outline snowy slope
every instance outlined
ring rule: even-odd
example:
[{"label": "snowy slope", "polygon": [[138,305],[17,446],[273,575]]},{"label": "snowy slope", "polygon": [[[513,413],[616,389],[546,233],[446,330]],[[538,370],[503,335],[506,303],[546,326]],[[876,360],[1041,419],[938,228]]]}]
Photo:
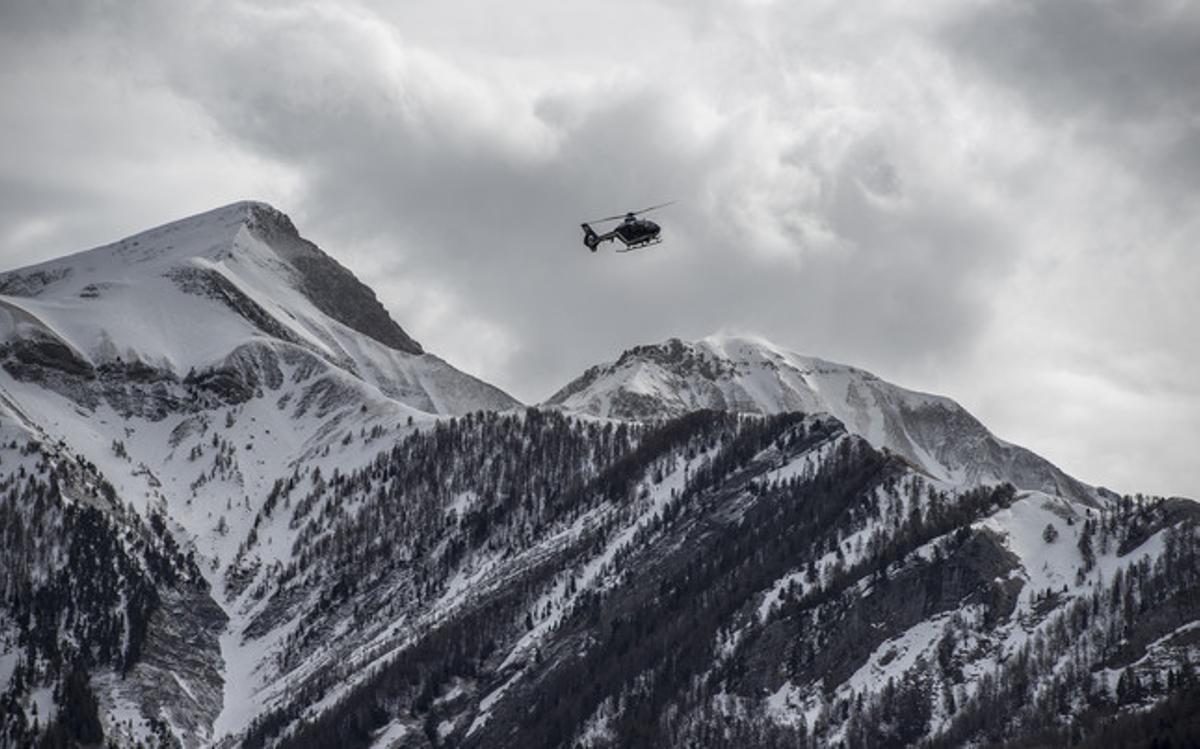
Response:
[{"label": "snowy slope", "polygon": [[862,370],[788,352],[761,340],[726,337],[639,347],[587,372],[539,409],[512,411],[513,399],[428,354],[394,322],[368,288],[296,232],[287,217],[262,203],[238,203],[71,257],[0,275],[0,665],[0,747],[31,744],[60,715],[78,730],[81,703],[66,696],[72,683],[94,693],[105,740],[121,746],[175,741],[184,746],[679,746],[912,745],[928,737],[958,747],[1068,723],[1091,705],[1116,714],[1153,706],[1200,655],[1200,511],[1191,501],[1112,497],[1075,481],[1032,453],[999,440],[954,401],[893,386]]},{"label": "snowy slope", "polygon": [[676,339],[626,350],[616,361],[595,366],[551,397],[544,405],[601,417],[643,421],[674,417],[692,410],[710,409],[762,414],[791,411],[826,412],[841,420],[849,431],[867,439],[873,446],[900,454],[936,479],[966,487],[1009,482],[1020,488],[1088,500],[1096,497],[1096,491],[1078,482],[1033,453],[995,438],[982,424],[951,399],[909,390],[889,383],[864,370],[790,352],[762,339],[715,335],[693,343]]},{"label": "snowy slope", "polygon": [[247,345],[267,343],[302,348],[401,403],[432,414],[458,414],[480,409],[505,409],[519,404],[511,397],[428,354],[392,320],[371,291],[317,247],[301,238],[286,215],[262,203],[241,202],[153,229],[106,246],[0,275],[0,339],[11,347],[35,341],[83,373],[114,366],[150,368],[158,376],[178,379],[221,366]]},{"label": "snowy slope", "polygon": [[[188,616],[166,616],[181,594],[161,590],[162,612],[150,620],[148,655],[130,674],[115,679],[98,672],[94,685],[104,710],[113,715],[165,716],[173,734],[191,737],[189,745],[239,729],[254,717],[254,697],[266,676],[261,670],[280,631],[261,638],[242,634],[251,613],[245,590],[267,570],[289,561],[295,528],[259,527],[264,543],[247,551],[247,531],[257,520],[274,485],[302,467],[332,473],[357,467],[393,440],[447,416],[520,405],[502,391],[461,372],[421,348],[388,315],[371,290],[295,231],[287,216],[261,203],[238,203],[142,233],[113,244],[0,275],[0,432],[26,435],[18,439],[59,446],[98,471],[121,504],[137,514],[123,520],[135,526],[164,517],[178,545],[193,556],[212,593],[187,602]],[[162,669],[181,639],[201,637],[207,648],[194,647],[197,664]],[[0,468],[1,483],[21,467],[7,460]],[[52,672],[36,677],[53,686]],[[147,722],[126,738],[142,736]]]}]

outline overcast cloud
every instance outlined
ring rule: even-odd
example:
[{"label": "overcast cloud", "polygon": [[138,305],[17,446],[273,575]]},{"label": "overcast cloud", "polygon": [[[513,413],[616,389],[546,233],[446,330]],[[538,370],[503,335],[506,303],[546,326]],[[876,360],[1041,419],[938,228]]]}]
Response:
[{"label": "overcast cloud", "polygon": [[[897,383],[954,397],[1004,438],[1030,447],[1085,480],[1129,492],[1200,495],[1199,244],[1200,236],[1200,9],[1185,2],[771,2],[442,2],[434,4],[372,2],[88,3],[14,1],[0,8],[0,265],[7,268],[109,241],[155,224],[244,198],[264,199],[291,214],[300,229],[372,285],[400,323],[430,350],[534,403],[588,367],[636,343],[728,330],[758,333],[795,350],[861,366]],[[658,214],[667,241],[651,253],[591,256],[580,244],[579,221],[673,199],[679,202]]]}]

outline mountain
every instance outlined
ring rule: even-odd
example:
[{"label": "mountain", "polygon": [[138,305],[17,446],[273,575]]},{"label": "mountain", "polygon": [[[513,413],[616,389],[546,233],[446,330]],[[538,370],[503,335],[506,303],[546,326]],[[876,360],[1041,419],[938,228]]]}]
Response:
[{"label": "mountain", "polygon": [[372,291],[312,243],[302,238],[286,215],[262,203],[242,202],[169,224],[96,249],[0,275],[0,352],[16,379],[41,381],[74,398],[95,403],[106,381],[127,376],[144,383],[182,383],[226,398],[243,399],[265,378],[277,376],[278,361],[337,373],[340,382],[430,414],[458,414],[481,409],[504,409],[520,405],[498,389],[462,373],[428,353],[391,319]]},{"label": "mountain", "polygon": [[952,401],[895,387],[859,370],[789,353],[762,341],[724,337],[635,348],[568,385],[545,405],[530,409],[429,354],[392,320],[369,289],[298,234],[286,216],[260,203],[239,203],[56,261],[0,275],[0,745],[243,747],[827,747],[1096,744],[1113,735],[1192,742],[1200,642],[1200,505],[1184,499],[1113,495],[1073,480],[1041,458],[999,440]]},{"label": "mountain", "polygon": [[[203,738],[231,699],[221,691],[221,669],[231,650],[218,640],[233,610],[222,595],[232,562],[251,564],[238,550],[246,523],[252,521],[275,482],[301,465],[335,467],[362,442],[413,430],[442,416],[519,407],[517,400],[424,351],[388,314],[368,286],[298,233],[286,215],[262,203],[242,202],[162,226],[102,247],[0,275],[0,437],[12,455],[0,465],[1,485],[18,494],[6,505],[12,534],[5,587],[22,602],[10,612],[52,632],[73,621],[91,630],[102,620],[105,658],[94,652],[75,665],[117,668],[120,675],[102,700],[114,711],[131,702],[165,707],[176,730]],[[152,574],[114,580],[104,596],[70,594],[90,562],[47,557],[35,550],[47,545],[81,549],[110,542],[113,565]],[[190,668],[162,660],[192,641],[207,642]],[[103,519],[105,542],[77,535],[74,514],[85,508],[88,536]],[[49,600],[59,610],[56,625],[33,616]],[[47,642],[45,657],[62,660],[57,645]],[[132,548],[116,539],[144,537],[147,541]],[[112,618],[123,604],[119,628]],[[196,617],[177,615],[186,606]]]},{"label": "mountain", "polygon": [[764,340],[715,334],[695,343],[677,339],[628,349],[615,361],[595,366],[554,394],[545,405],[594,416],[639,421],[669,419],[700,408],[766,415],[793,411],[829,413],[878,449],[885,449],[902,456],[933,479],[971,488],[1008,482],[1019,488],[1066,496],[1085,502],[1098,502],[1100,492],[1070,477],[1039,456],[999,439],[952,399],[903,389],[860,369],[790,352]]}]

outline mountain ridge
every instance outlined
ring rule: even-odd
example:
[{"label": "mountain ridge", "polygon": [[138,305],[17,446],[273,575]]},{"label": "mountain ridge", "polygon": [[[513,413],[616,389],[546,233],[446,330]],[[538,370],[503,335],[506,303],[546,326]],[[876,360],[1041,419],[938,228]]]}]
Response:
[{"label": "mountain ridge", "polygon": [[972,486],[1010,481],[1019,488],[1064,494],[1095,504],[1106,491],[1087,486],[1034,453],[996,438],[984,425],[952,399],[896,386],[865,370],[787,351],[763,338],[716,334],[692,343],[674,337],[662,343],[632,347],[610,362],[594,366],[546,400],[544,406],[603,417],[643,421],[675,417],[691,409],[706,408],[767,415],[791,410],[830,413],[877,448],[894,451],[936,479]]},{"label": "mountain ridge", "polygon": [[1077,482],[1037,456],[1000,440],[951,399],[898,388],[860,369],[790,352],[760,339],[730,336],[639,346],[587,371],[540,407],[526,407],[431,355],[391,347],[361,328],[383,325],[324,310],[312,298],[342,289],[312,285],[295,263],[318,252],[281,213],[243,202],[158,228],[95,252],[0,277],[0,494],[0,746],[98,744],[199,747],[715,747],[954,745],[1101,734],[1097,726],[1166,705],[1200,684],[1189,665],[1200,658],[1200,504],[1111,494]]}]

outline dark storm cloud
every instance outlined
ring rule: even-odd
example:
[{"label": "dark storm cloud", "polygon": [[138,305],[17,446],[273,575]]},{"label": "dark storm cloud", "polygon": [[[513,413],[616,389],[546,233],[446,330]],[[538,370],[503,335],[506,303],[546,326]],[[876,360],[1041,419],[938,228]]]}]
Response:
[{"label": "dark storm cloud", "polygon": [[[433,129],[480,105],[451,96],[433,97],[417,117],[387,103],[412,101],[406,89],[426,90],[423,77],[452,72],[402,65],[402,78],[364,76],[358,68],[321,65],[309,77],[294,57],[256,37],[253,46],[222,50],[231,73],[180,82],[181,90],[193,89],[236,137],[307,169],[306,210],[377,232],[402,244],[405,269],[451,286],[466,314],[503,319],[520,352],[497,380],[528,399],[543,398],[586,365],[631,343],[674,335],[697,336],[733,323],[860,359],[868,349],[878,365],[915,355],[937,357],[960,346],[978,330],[982,309],[971,295],[978,272],[1003,272],[1004,252],[995,223],[954,201],[896,211],[871,202],[863,187],[888,167],[883,150],[865,141],[831,150],[820,140],[781,139],[781,151],[748,151],[743,140],[787,128],[787,122],[727,120],[706,137],[696,138],[676,113],[681,102],[668,85],[607,86],[541,98],[527,111],[517,102],[511,115],[533,143],[514,142],[481,130],[440,139]],[[580,254],[577,221],[665,199],[680,201],[663,215],[673,245],[664,252],[617,266]],[[775,180],[798,185],[793,195],[735,170],[758,157],[780,171]],[[761,190],[777,205],[761,214],[738,215],[737,205]],[[787,253],[762,258],[763,234],[778,235]],[[469,97],[473,91],[450,80],[449,89]],[[214,82],[236,84],[236,92],[210,87]]]},{"label": "dark storm cloud", "polygon": [[278,199],[289,176],[283,167],[237,150],[198,107],[162,84],[162,63],[155,53],[168,43],[161,4],[14,0],[0,5],[0,130],[5,146],[0,153],[0,265],[7,268],[91,247],[182,214],[200,211],[250,193]]},{"label": "dark storm cloud", "polygon": [[945,32],[963,56],[1004,79],[1013,91],[1064,118],[1098,116],[1121,122],[1190,116],[1200,109],[1200,54],[1200,9],[1193,4],[1155,0],[1133,4],[1098,0],[1059,0],[1052,2],[1023,1],[986,4],[976,13],[959,17]]},{"label": "dark storm cloud", "polygon": [[[1054,2],[993,2],[944,26],[940,36],[970,73],[997,85],[997,93],[1024,108],[1054,140],[1047,157],[1057,160],[1056,151],[1077,151],[1091,178],[1078,183],[1075,204],[1059,201],[1056,209],[1071,211],[1076,261],[1066,261],[1044,288],[1068,314],[1072,337],[1047,326],[1045,333],[1063,341],[1054,355],[1079,384],[1088,376],[1094,381],[1085,388],[1097,409],[1131,414],[1131,421],[1111,420],[1108,432],[1092,432],[1078,448],[1113,466],[1129,464],[1128,448],[1104,434],[1135,430],[1157,468],[1143,471],[1181,476],[1194,472],[1194,446],[1200,439],[1200,390],[1179,380],[1200,367],[1199,309],[1191,300],[1200,284],[1200,261],[1195,252],[1200,231],[1195,208],[1200,189],[1200,5],[1162,0],[1131,4],[1101,0],[1061,0]],[[1059,404],[1050,406],[1078,424],[1082,419]],[[1192,478],[1179,484],[1195,497],[1198,486]],[[1067,253],[1051,245],[1041,251]]]},{"label": "dark storm cloud", "polygon": [[[839,153],[817,139],[793,143],[785,136],[781,152],[748,150],[744,138],[773,135],[781,123],[728,120],[703,137],[694,136],[671,87],[602,85],[524,100],[482,87],[454,67],[430,60],[364,18],[313,17],[287,12],[271,20],[271,33],[204,39],[212,58],[197,69],[198,49],[168,70],[174,87],[198,102],[246,147],[300,167],[307,181],[302,211],[336,237],[387,240],[407,275],[450,289],[461,315],[499,320],[517,348],[505,370],[488,374],[529,400],[544,397],[584,367],[632,343],[676,335],[698,336],[728,325],[759,329],[833,353],[856,354],[869,350],[882,365],[910,355],[935,358],[958,347],[978,329],[983,312],[971,294],[975,275],[1004,270],[1004,252],[993,222],[952,201],[895,212],[869,198],[867,184],[884,193],[903,189],[870,131]],[[586,256],[579,244],[578,221],[667,199],[680,201],[661,216],[673,241],[664,252],[618,264]],[[798,186],[793,196],[736,169],[761,158]],[[739,216],[736,207],[762,189],[775,211]],[[755,247],[773,233],[788,247],[784,254],[763,257]],[[305,57],[308,42],[319,35],[327,50]],[[400,318],[414,312],[398,300]]]},{"label": "dark storm cloud", "polygon": [[1112,2],[1108,0],[1063,0],[1044,2],[1027,1],[987,4],[977,13],[963,16],[946,28],[945,37],[963,61],[994,79],[1049,118],[1075,128],[1081,138],[1093,140],[1098,148],[1114,149],[1125,165],[1162,187],[1163,198],[1179,201],[1189,211],[1200,177],[1200,5],[1162,0],[1134,3]]},{"label": "dark storm cloud", "polygon": [[[0,156],[0,234],[15,254],[55,254],[112,239],[113,224],[131,230],[246,196],[269,200],[293,215],[299,227],[375,287],[399,321],[430,349],[531,401],[542,398],[590,365],[631,345],[675,335],[696,338],[722,328],[758,333],[798,350],[875,369],[882,375],[958,397],[1006,436],[1019,437],[1092,480],[1133,481],[1147,460],[1127,445],[1149,443],[1168,411],[1200,416],[1195,387],[1161,375],[1200,363],[1195,344],[1184,342],[1198,309],[1182,295],[1198,270],[1183,251],[1200,232],[1179,211],[1197,184],[1195,12],[1162,4],[1144,12],[1071,0],[1045,4],[667,3],[572,9],[557,2],[526,0],[502,11],[450,2],[432,9],[386,4],[16,4],[0,9],[5,61],[23,71],[0,81],[4,93],[29,97],[29,110],[0,112],[11,140],[29,146]],[[679,202],[658,214],[668,241],[653,252],[621,256],[587,254],[580,242],[579,221],[671,199]],[[1187,426],[1155,460],[1166,486],[1196,486],[1184,475],[1200,434]],[[1102,397],[1132,433],[1077,449],[1080,433],[1102,433],[1081,402]],[[1157,293],[1115,312],[1110,301],[1149,287]],[[639,19],[617,41],[612,19]],[[1130,352],[1115,365],[1100,342]],[[1129,247],[1151,260],[1131,262]]]},{"label": "dark storm cloud", "polygon": [[[869,129],[855,142],[830,148],[821,138],[789,139],[787,118],[807,113],[775,111],[724,119],[702,138],[694,135],[673,85],[624,81],[553,91],[525,101],[407,44],[370,13],[344,14],[328,7],[219,13],[209,8],[170,16],[144,9],[104,21],[122,34],[119,45],[157,62],[171,90],[199,104],[218,126],[248,149],[297,168],[306,180],[301,206],[290,206],[341,238],[389,238],[406,271],[451,289],[465,315],[502,320],[521,351],[510,370],[493,376],[526,398],[541,398],[591,361],[633,341],[678,334],[699,335],[729,324],[761,328],[786,308],[795,313],[788,338],[858,354],[870,349],[883,364],[906,352],[927,355],[956,348],[977,328],[981,314],[964,290],[979,270],[998,267],[993,252],[966,249],[993,232],[954,204],[896,215],[867,201],[862,188],[888,166]],[[680,201],[663,218],[679,252],[615,266],[578,256],[577,221],[667,199]],[[547,361],[543,341],[572,341],[571,346],[551,346],[561,361]],[[43,10],[36,19],[39,28],[53,27],[57,15]],[[787,245],[780,255],[762,256],[760,245]],[[752,172],[760,162],[778,173],[765,179]],[[778,137],[757,149],[753,139]]]}]

